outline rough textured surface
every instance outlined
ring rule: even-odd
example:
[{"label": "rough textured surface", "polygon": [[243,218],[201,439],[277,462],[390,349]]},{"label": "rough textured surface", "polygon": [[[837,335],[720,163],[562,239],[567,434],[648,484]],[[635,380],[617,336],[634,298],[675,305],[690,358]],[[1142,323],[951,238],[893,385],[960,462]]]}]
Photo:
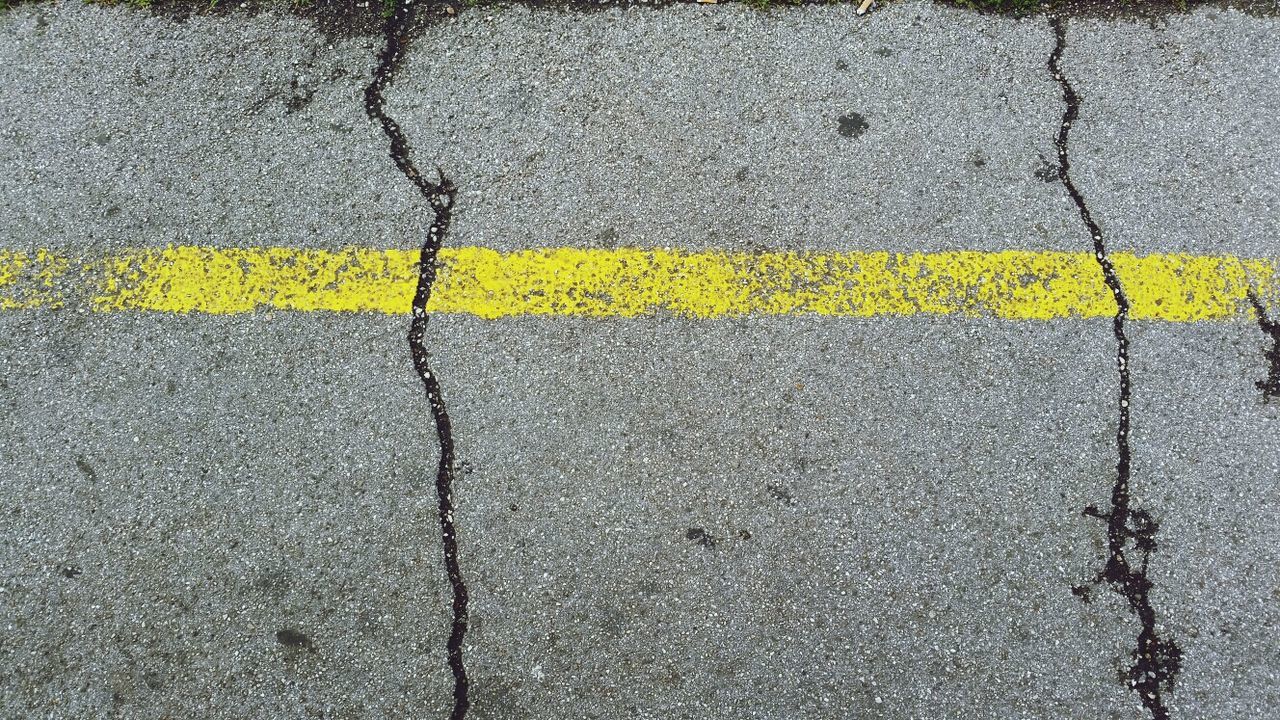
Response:
[{"label": "rough textured surface", "polygon": [[[456,428],[458,529],[473,621],[465,643],[475,717],[1144,718],[1141,703],[1118,682],[1137,632],[1120,596],[1099,590],[1087,605],[1072,595],[1105,555],[1104,527],[1079,511],[1106,499],[1114,476],[1115,350],[1107,321],[1034,323],[958,320],[501,320],[438,316],[426,336]],[[440,717],[452,691],[443,651],[450,618],[431,480],[437,452],[399,317],[263,314],[227,318],[89,314],[68,310],[0,314],[0,507],[8,523],[0,541],[0,715],[53,717]],[[462,189],[448,244],[866,249],[1090,249],[1089,239],[1052,166],[1063,104],[1045,65],[1054,40],[1049,26],[902,2],[859,20],[848,7],[815,7],[765,15],[728,7],[562,13],[467,10],[420,36],[387,96],[423,167],[442,165]],[[387,158],[384,137],[364,118],[360,92],[373,65],[374,40],[329,41],[298,21],[269,16],[175,23],[71,3],[17,8],[0,19],[0,247],[100,248],[184,243],[418,247],[431,216]],[[1134,502],[1162,523],[1150,571],[1161,625],[1188,653],[1169,703],[1174,717],[1258,718],[1276,706],[1276,405],[1262,402],[1267,337],[1248,324],[1179,328],[1133,323]],[[1205,10],[1161,25],[1073,21],[1063,64],[1083,98],[1072,171],[1115,250],[1271,253],[1276,221],[1276,21]]]},{"label": "rough textured surface", "polygon": [[1075,219],[1054,177],[1052,136],[1060,113],[1056,89],[1043,68],[1053,37],[1044,22],[993,19],[925,4],[894,5],[865,22],[847,5],[764,15],[742,7],[609,10],[574,17],[519,9],[498,13],[468,13],[429,29],[388,95],[404,122],[415,129],[415,148],[453,173],[462,192],[454,227],[454,241],[509,247],[574,243],[706,247],[934,249],[1072,248]]},{"label": "rough textured surface", "polygon": [[1135,369],[1135,472],[1141,480],[1136,492],[1143,505],[1158,510],[1160,544],[1152,565],[1156,604],[1165,609],[1165,625],[1180,641],[1188,658],[1176,692],[1171,696],[1175,717],[1264,717],[1280,706],[1280,587],[1275,574],[1280,552],[1280,403],[1266,403],[1254,382],[1267,378],[1261,350],[1271,341],[1254,326],[1174,328],[1158,325],[1136,325],[1133,340]]},{"label": "rough textured surface", "polygon": [[0,550],[4,637],[0,651],[0,706],[7,717],[36,717],[390,717],[440,713],[447,674],[443,655],[445,587],[427,473],[433,450],[422,440],[419,390],[407,370],[400,323],[373,319],[322,320],[288,315],[222,319],[32,313],[0,315],[5,342],[0,350],[0,461],[6,469],[1,507],[7,523]]},{"label": "rough textured surface", "polygon": [[1172,16],[1158,22],[1072,20],[1065,70],[1076,78],[1085,100],[1074,141],[1076,177],[1115,250],[1142,250],[1152,252],[1232,253],[1271,257],[1280,254],[1276,240],[1280,232],[1280,85],[1276,80],[1280,67],[1279,20],[1249,17],[1237,11],[1203,10],[1188,16]]},{"label": "rough textured surface", "polygon": [[93,8],[75,2],[17,8],[0,19],[0,235],[11,245],[207,243],[222,245],[276,244],[326,247],[348,243],[410,245],[422,215],[386,156],[383,137],[364,115],[360,92],[373,65],[375,39],[332,41],[314,34],[306,21],[269,16],[223,20],[199,17],[177,24],[120,8]]},{"label": "rough textured surface", "polygon": [[1103,534],[1078,511],[1105,487],[1109,464],[1106,371],[1113,363],[1102,324],[1056,326],[986,323],[749,320],[692,326],[677,320],[627,322],[442,321],[436,366],[449,385],[459,454],[469,465],[459,493],[465,556],[472,559],[474,700],[478,717],[844,717],[851,712],[897,717],[1054,717],[1062,706],[1123,713],[1129,699],[1115,690],[1111,661],[1128,643],[1116,603],[1081,604],[1069,592],[1095,561]]},{"label": "rough textured surface", "polygon": [[[1274,341],[1255,325],[1179,328],[1136,324],[1130,332],[1134,362],[1134,494],[1159,520],[1158,548],[1152,559],[1153,602],[1163,609],[1162,631],[1177,638],[1185,653],[1184,671],[1169,702],[1173,717],[1257,717],[1275,713],[1280,657],[1276,652],[1280,599],[1274,572],[1276,550],[1276,479],[1280,474],[1280,447],[1275,410],[1256,383],[1269,376],[1265,354]],[[1085,99],[1074,139],[1074,172],[1113,250],[1276,256],[1280,218],[1280,90],[1274,81],[1280,58],[1276,20],[1262,21],[1233,11],[1206,11],[1157,23],[1073,21],[1069,31],[1068,67]]]}]

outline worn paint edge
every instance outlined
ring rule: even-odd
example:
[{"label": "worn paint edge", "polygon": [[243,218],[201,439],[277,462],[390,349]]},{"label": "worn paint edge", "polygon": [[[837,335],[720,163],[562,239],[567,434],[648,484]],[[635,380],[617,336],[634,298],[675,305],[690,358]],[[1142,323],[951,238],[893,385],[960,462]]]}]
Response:
[{"label": "worn paint edge", "polygon": [[[629,317],[664,315],[703,319],[754,315],[855,317],[953,315],[1023,320],[1111,317],[1116,307],[1091,254],[1043,251],[896,253],[881,251],[732,252],[634,248],[604,249],[548,248],[502,251],[481,247],[442,248],[438,260],[440,269],[428,309],[433,313],[464,314],[489,319],[519,316]],[[229,315],[260,311],[408,313],[416,281],[417,251],[347,247],[336,251],[278,247],[174,246],[126,251],[98,259],[78,259],[50,250],[0,251],[0,310],[57,308],[80,301],[99,312],[129,311]],[[1254,316],[1248,293],[1275,302],[1277,267],[1275,260],[1183,254],[1111,254],[1132,305],[1130,318],[1190,322]]]}]

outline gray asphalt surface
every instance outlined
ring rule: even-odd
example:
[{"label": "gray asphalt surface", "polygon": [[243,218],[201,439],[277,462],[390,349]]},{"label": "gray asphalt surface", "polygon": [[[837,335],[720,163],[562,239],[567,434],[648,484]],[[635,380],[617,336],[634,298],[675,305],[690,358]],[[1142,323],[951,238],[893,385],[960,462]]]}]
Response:
[{"label": "gray asphalt surface", "polygon": [[[1109,321],[1032,323],[950,319],[593,320],[436,316],[427,340],[450,407],[460,464],[455,504],[473,624],[465,645],[475,718],[1149,718],[1120,680],[1138,629],[1120,596],[1099,587],[1087,605],[1071,594],[1105,559],[1105,528],[1080,510],[1107,500],[1115,473],[1116,353]],[[76,309],[0,313],[0,528],[0,715],[16,717],[445,717],[453,684],[443,657],[449,617],[432,482],[437,449],[398,318],[270,313],[225,318],[95,314]],[[1045,19],[1010,20],[903,2],[858,19],[849,7],[813,7],[763,14],[728,5],[570,13],[475,9],[422,31],[387,97],[424,167],[443,166],[461,190],[449,244],[497,246],[1088,250],[1089,238],[1051,167],[1063,102],[1044,65],[1055,40]],[[381,38],[331,39],[279,15],[171,21],[72,3],[18,7],[0,18],[0,247],[99,251],[168,244],[417,247],[430,215],[386,157],[385,140],[364,117],[361,94]],[[1150,570],[1161,631],[1177,638],[1187,657],[1168,704],[1173,718],[1262,718],[1280,709],[1278,404],[1263,404],[1266,338],[1252,323],[1207,326],[1132,324],[1135,501],[1162,523]],[[1115,250],[1275,254],[1280,149],[1277,20],[1212,9],[1156,22],[1072,20],[1064,66],[1084,100],[1071,142],[1077,180]]]},{"label": "gray asphalt surface", "polygon": [[741,8],[676,7],[656,13],[643,8],[569,16],[523,10],[467,13],[428,30],[387,98],[414,130],[419,154],[450,170],[463,193],[455,224],[457,241],[505,247],[560,245],[881,249],[1001,249],[1022,245],[1050,249],[1075,247],[1078,217],[1055,181],[1053,140],[1062,114],[1057,87],[1044,68],[1054,37],[1045,21],[989,19],[922,3],[894,7],[867,21],[848,6],[764,14]]},{"label": "gray asphalt surface", "polygon": [[[1142,502],[1160,510],[1162,544],[1152,569],[1156,602],[1189,657],[1174,698],[1186,717],[1268,717],[1280,711],[1280,584],[1274,574],[1280,540],[1276,478],[1280,476],[1278,407],[1259,404],[1256,381],[1266,379],[1267,367],[1258,357],[1272,342],[1260,330],[1246,326],[1183,327],[1133,325],[1135,465]],[[1066,70],[1083,79],[1079,86],[1086,99],[1074,139],[1076,174],[1092,211],[1107,231],[1112,249],[1276,257],[1280,250],[1280,92],[1280,44],[1275,41],[1275,21],[1249,21],[1234,13],[1211,10],[1154,24],[1078,21]]]},{"label": "gray asphalt surface", "polygon": [[222,20],[198,17],[178,24],[122,9],[83,8],[68,3],[17,8],[2,19],[0,125],[6,171],[0,180],[0,234],[9,246],[63,245],[81,248],[181,244],[331,246],[354,243],[414,246],[422,211],[387,157],[383,136],[365,117],[361,97],[381,37],[334,41],[316,34],[306,21],[271,16]]},{"label": "gray asphalt surface", "polygon": [[[326,323],[295,315],[231,319],[5,314],[3,363],[5,496],[3,714],[9,717],[399,717],[444,713],[448,675],[443,650],[447,589],[436,543],[438,532],[422,468],[431,455],[422,442],[418,387],[402,367],[402,323],[375,319]],[[276,637],[283,630],[307,637],[286,645]]]},{"label": "gray asphalt surface", "polygon": [[1266,717],[1276,713],[1280,700],[1280,586],[1274,574],[1280,552],[1280,524],[1277,514],[1280,432],[1280,406],[1261,404],[1254,382],[1267,376],[1257,362],[1261,333],[1243,328],[1197,326],[1193,329],[1139,323],[1131,335],[1134,351],[1135,474],[1142,479],[1136,492],[1143,504],[1159,510],[1160,547],[1153,563],[1154,601],[1164,612],[1166,627],[1177,637],[1188,657],[1175,697],[1182,717]]},{"label": "gray asphalt surface", "polygon": [[1065,66],[1086,98],[1073,140],[1073,163],[1077,180],[1114,249],[1151,252],[1235,253],[1247,256],[1275,257],[1280,233],[1280,157],[1280,44],[1275,41],[1275,20],[1249,19],[1234,11],[1205,10],[1189,16],[1172,16],[1157,23],[1075,20]]}]

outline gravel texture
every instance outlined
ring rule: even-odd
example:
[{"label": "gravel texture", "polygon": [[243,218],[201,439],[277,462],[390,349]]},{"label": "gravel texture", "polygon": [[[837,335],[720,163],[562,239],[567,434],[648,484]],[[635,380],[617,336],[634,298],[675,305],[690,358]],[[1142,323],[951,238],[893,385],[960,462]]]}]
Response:
[{"label": "gravel texture", "polygon": [[1053,173],[1053,136],[1060,118],[1058,91],[1044,67],[1053,37],[1044,21],[1000,19],[907,2],[862,20],[846,5],[764,14],[739,6],[612,9],[578,16],[523,10],[466,13],[427,30],[387,98],[414,133],[418,155],[445,168],[463,191],[455,222],[455,241],[508,248],[552,245],[801,248],[934,250],[1074,247],[1077,221]]},{"label": "gravel texture", "polygon": [[1280,83],[1280,18],[1256,18],[1235,11],[1206,9],[1187,16],[1172,16],[1157,22],[1108,22],[1076,20],[1070,23],[1066,70],[1075,78],[1085,101],[1073,140],[1075,175],[1113,249],[1148,252],[1230,253],[1259,257],[1280,256]]},{"label": "gravel texture", "polygon": [[[1116,353],[1109,322],[1021,323],[963,319],[504,320],[434,317],[428,339],[451,413],[459,459],[456,518],[473,613],[465,647],[475,718],[1143,718],[1146,712],[1119,681],[1138,629],[1119,596],[1100,588],[1086,604],[1071,593],[1105,558],[1105,528],[1080,510],[1107,501],[1115,473]],[[443,661],[450,614],[431,484],[437,449],[398,318],[268,313],[231,317],[95,314],[73,309],[0,313],[0,513],[0,715],[19,717],[390,718],[445,715],[453,682]],[[846,5],[760,14],[735,6],[585,12],[473,9],[422,31],[387,96],[423,167],[442,166],[461,189],[449,245],[760,249],[1089,249],[1089,239],[1051,166],[1063,103],[1045,65],[1054,37],[1045,19],[1011,20],[904,1],[858,19]],[[16,8],[0,17],[0,248],[54,247],[81,254],[168,243],[416,247],[430,218],[363,113],[362,93],[380,38],[327,38],[300,20],[269,15],[174,21],[66,2]],[[1187,653],[1169,704],[1174,717],[1262,718],[1277,706],[1277,401],[1263,402],[1266,336],[1247,323],[1179,327],[1132,323],[1135,502],[1162,523],[1150,571],[1159,624]],[[1077,179],[1113,250],[1276,253],[1276,20],[1204,9],[1156,24],[1071,20],[1064,65],[1083,99],[1071,139]]]}]

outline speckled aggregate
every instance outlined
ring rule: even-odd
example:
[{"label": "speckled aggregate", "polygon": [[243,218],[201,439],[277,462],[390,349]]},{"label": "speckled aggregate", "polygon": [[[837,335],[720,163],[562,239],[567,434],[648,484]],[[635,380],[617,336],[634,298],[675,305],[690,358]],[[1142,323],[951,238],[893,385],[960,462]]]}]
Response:
[{"label": "speckled aggregate", "polygon": [[[1072,594],[1106,555],[1104,528],[1080,510],[1105,500],[1114,478],[1115,350],[1107,320],[1028,322],[955,318],[510,318],[434,317],[426,341],[450,411],[459,459],[455,508],[473,623],[465,644],[475,718],[1143,718],[1142,706],[1118,681],[1137,632],[1120,596],[1100,590],[1087,605]],[[230,317],[41,310],[0,313],[0,629],[0,715],[22,717],[394,718],[443,716],[451,687],[443,649],[449,621],[432,486],[436,446],[399,317],[262,312]],[[422,32],[387,96],[423,167],[443,166],[461,190],[448,244],[511,248],[647,246],[730,250],[1089,250],[1089,240],[1051,166],[1062,103],[1045,65],[1054,37],[1043,19],[1005,20],[906,1],[859,19],[844,5],[762,14],[727,7],[554,12],[471,10]],[[0,247],[67,247],[79,255],[176,244],[417,248],[431,216],[387,158],[384,137],[364,118],[361,97],[378,39],[328,40],[299,20],[267,15],[181,22],[70,3],[17,7],[0,19]],[[1259,393],[1265,335],[1240,321],[1211,328],[1132,323],[1134,500],[1162,522],[1150,573],[1163,628],[1188,652],[1169,704],[1176,717],[1259,718],[1276,707],[1276,417]],[[1074,20],[1064,65],[1084,100],[1072,140],[1077,179],[1116,251],[1274,254],[1273,88],[1276,20],[1203,10],[1158,28]]]}]

